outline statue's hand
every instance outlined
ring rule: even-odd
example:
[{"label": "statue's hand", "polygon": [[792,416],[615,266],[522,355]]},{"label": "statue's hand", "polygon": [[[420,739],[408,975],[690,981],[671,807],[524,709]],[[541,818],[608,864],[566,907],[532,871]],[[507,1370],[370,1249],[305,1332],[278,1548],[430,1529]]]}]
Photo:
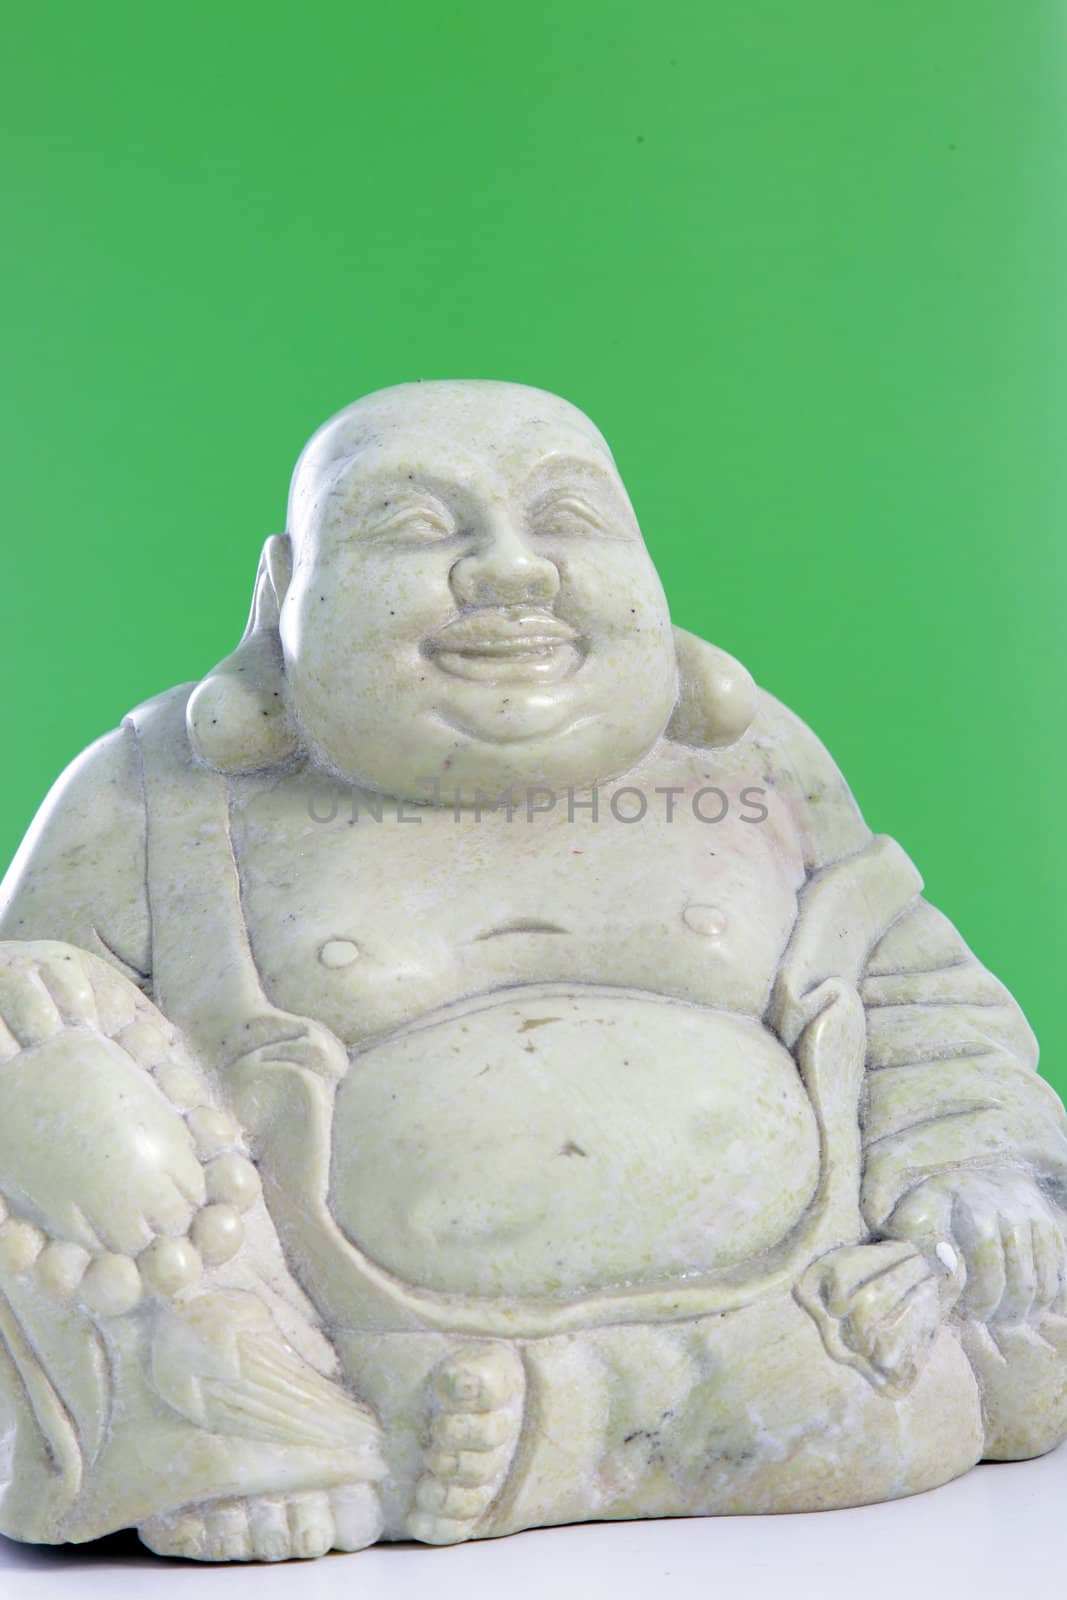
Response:
[{"label": "statue's hand", "polygon": [[[298,1094],[310,1092],[312,1097],[341,1078],[349,1066],[348,1052],[338,1038],[318,1021],[281,1012],[269,1012],[248,1021],[242,1029],[244,1051],[224,1059],[219,1081],[253,1151],[261,1158],[272,1137],[279,1132],[279,1105],[303,1078]],[[306,1138],[314,1150],[319,1124],[300,1115],[288,1131],[299,1141]]]},{"label": "statue's hand", "polygon": [[908,1244],[889,1242],[841,1247],[816,1260],[800,1279],[795,1291],[797,1299],[812,1316],[831,1357],[860,1371],[874,1387],[890,1392],[905,1392],[915,1381],[943,1320],[936,1277],[921,1254]]},{"label": "statue's hand", "polygon": [[135,1055],[110,1033],[116,1028],[133,1042],[136,1038],[135,991],[116,974],[97,982],[99,964],[64,945],[0,946],[0,1188],[38,1220],[53,1238],[129,1256],[138,1255],[158,1234],[183,1236],[206,1198],[204,1174],[186,1121]]},{"label": "statue's hand", "polygon": [[958,1311],[962,1316],[985,1323],[1016,1324],[1039,1318],[1049,1308],[1067,1312],[1067,1242],[1062,1219],[1029,1175],[1011,1169],[963,1170],[926,1179],[903,1198],[884,1229],[894,1238],[910,1240],[922,1249],[931,1263],[939,1263],[943,1280],[953,1296],[958,1295]]},{"label": "statue's hand", "polygon": [[239,1033],[234,1034],[229,1048],[222,1052],[221,1064],[224,1072],[236,1081],[254,1077],[258,1070],[280,1065],[299,1067],[328,1081],[340,1079],[346,1073],[349,1063],[348,1053],[337,1036],[315,1019],[279,1011],[267,1011],[260,1015],[248,1019]]}]

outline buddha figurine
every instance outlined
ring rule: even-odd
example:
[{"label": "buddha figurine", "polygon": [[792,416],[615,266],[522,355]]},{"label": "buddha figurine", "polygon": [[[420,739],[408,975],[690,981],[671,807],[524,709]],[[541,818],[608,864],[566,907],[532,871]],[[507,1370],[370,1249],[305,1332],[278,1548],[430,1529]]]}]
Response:
[{"label": "buddha figurine", "polygon": [[833,1509],[929,1490],[986,1461],[1036,1457],[1067,1437],[1067,1123],[1021,1011],[933,905],[901,847],[869,831],[835,765],[811,731],[722,651],[676,628],[608,446],[584,414],[548,393],[499,382],[423,382],[364,397],[315,433],[293,475],[286,534],[266,540],[243,642],[204,679],[149,700],[73,764],[46,801],[0,889],[0,1527],[20,1540],[61,1544],[132,1527],[154,1552],[208,1561],[302,1558],[388,1539],[446,1543],[580,1520]]}]

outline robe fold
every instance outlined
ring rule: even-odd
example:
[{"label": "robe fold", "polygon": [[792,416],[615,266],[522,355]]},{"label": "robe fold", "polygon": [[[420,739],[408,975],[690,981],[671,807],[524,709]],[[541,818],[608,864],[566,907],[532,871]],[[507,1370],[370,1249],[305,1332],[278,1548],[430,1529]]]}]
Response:
[{"label": "robe fold", "polygon": [[917,897],[886,930],[869,953],[859,984],[867,1019],[867,1058],[862,1113],[864,1160],[861,1205],[869,1227],[880,1230],[903,1195],[924,1178],[962,1167],[1012,1166],[1032,1173],[1061,1205],[1067,1204],[1067,1116],[1053,1088],[1037,1074],[1038,1044],[1008,990],[976,959],[946,916]]}]

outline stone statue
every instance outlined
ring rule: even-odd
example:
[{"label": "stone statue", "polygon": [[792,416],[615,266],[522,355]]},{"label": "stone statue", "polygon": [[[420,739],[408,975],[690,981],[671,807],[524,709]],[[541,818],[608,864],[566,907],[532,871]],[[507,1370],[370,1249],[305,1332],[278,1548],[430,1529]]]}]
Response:
[{"label": "stone statue", "polygon": [[722,651],[676,629],[607,444],[577,409],[539,390],[488,382],[425,382],[371,394],[323,426],[298,461],[285,534],[267,539],[244,640],[207,678],[150,700],[75,762],[47,800],[0,890],[0,1527],[23,1541],[82,1541],[131,1526],[154,1551],[204,1560],[280,1559],[409,1538],[438,1544],[579,1520],[834,1508],[928,1490],[987,1460],[1041,1455],[1067,1436],[1067,1122],[1019,1009],[936,909],[900,846],[869,832],[841,776],[813,734]]}]

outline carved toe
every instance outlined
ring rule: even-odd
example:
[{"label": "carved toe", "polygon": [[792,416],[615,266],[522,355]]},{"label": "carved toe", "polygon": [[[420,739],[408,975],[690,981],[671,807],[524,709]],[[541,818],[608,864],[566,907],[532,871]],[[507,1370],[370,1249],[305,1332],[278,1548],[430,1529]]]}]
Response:
[{"label": "carved toe", "polygon": [[312,1493],[292,1499],[289,1503],[289,1522],[292,1556],[303,1559],[315,1558],[332,1549],[334,1528],[329,1498],[325,1493]]},{"label": "carved toe", "polygon": [[488,1514],[507,1477],[521,1430],[526,1377],[517,1349],[501,1342],[466,1347],[449,1356],[432,1374],[429,1386],[430,1414],[423,1474],[417,1483],[409,1526],[411,1537],[430,1544],[454,1543],[474,1536]]},{"label": "carved toe", "polygon": [[252,1558],[259,1561],[274,1562],[288,1559],[290,1552],[290,1536],[287,1504],[283,1499],[264,1498],[250,1502],[248,1518],[252,1552]]},{"label": "carved toe", "polygon": [[311,1491],[288,1496],[264,1496],[211,1502],[152,1517],[137,1529],[144,1545],[161,1556],[205,1562],[271,1562],[314,1559],[333,1550],[351,1551],[364,1548],[380,1537],[381,1517],[376,1494],[365,1485],[352,1485],[329,1491]]}]

